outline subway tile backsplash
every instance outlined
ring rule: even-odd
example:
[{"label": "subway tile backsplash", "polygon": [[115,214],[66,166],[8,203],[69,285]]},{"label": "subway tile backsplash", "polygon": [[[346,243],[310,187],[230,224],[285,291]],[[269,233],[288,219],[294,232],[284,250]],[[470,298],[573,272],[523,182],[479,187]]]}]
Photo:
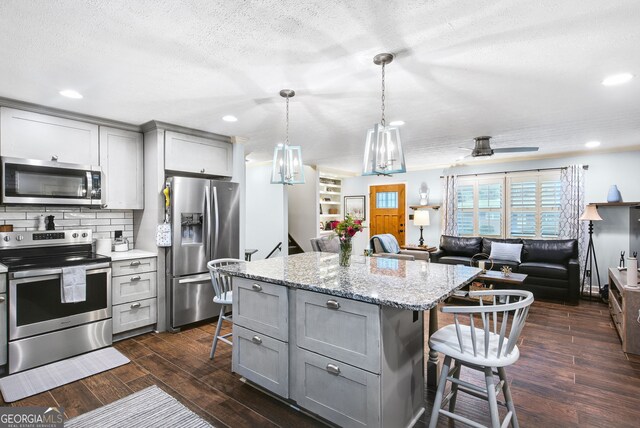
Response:
[{"label": "subway tile backsplash", "polygon": [[35,206],[0,206],[0,225],[11,224],[14,231],[28,231],[37,230],[39,215],[55,215],[56,230],[64,230],[85,228],[92,229],[94,238],[109,238],[114,239],[116,230],[122,230],[124,236],[129,239],[130,248],[134,249],[133,234],[133,210],[118,210],[92,209],[83,207]]}]

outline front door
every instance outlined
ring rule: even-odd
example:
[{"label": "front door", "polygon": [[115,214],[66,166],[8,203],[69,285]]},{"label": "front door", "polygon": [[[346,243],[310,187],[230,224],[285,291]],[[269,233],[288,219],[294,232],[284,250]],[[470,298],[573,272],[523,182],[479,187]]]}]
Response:
[{"label": "front door", "polygon": [[395,184],[391,185],[370,186],[370,211],[371,215],[370,226],[370,236],[388,233],[394,235],[401,246],[405,244],[405,184]]}]

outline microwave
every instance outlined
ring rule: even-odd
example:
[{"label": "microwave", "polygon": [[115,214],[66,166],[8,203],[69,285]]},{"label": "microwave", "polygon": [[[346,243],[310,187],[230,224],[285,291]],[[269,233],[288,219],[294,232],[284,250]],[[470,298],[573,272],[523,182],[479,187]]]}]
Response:
[{"label": "microwave", "polygon": [[2,157],[1,161],[2,171],[2,186],[1,195],[3,204],[46,204],[102,206],[102,172],[99,166],[80,165],[53,161],[48,161]]}]

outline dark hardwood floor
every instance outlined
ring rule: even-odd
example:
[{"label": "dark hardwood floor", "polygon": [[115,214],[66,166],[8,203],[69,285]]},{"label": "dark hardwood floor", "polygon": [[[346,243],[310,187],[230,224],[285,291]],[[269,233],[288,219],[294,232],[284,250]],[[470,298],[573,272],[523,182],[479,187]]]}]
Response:
[{"label": "dark hardwood floor", "polygon": [[[536,301],[532,307],[519,345],[521,356],[518,362],[507,369],[521,427],[640,427],[640,356],[623,353],[605,304],[594,302],[582,302],[576,307]],[[152,333],[116,343],[115,347],[133,361],[129,364],[17,402],[13,406],[63,406],[68,418],[84,413],[154,384],[166,391],[213,425],[220,427],[254,427],[261,426],[299,427],[322,426],[319,422],[260,392],[241,382],[238,376],[231,373],[231,348],[221,342],[214,363],[208,357],[215,324],[195,326],[176,334]],[[486,402],[460,394],[456,410],[485,424],[489,422]],[[425,407],[427,411],[416,426],[427,426],[434,393],[427,390]],[[477,372],[463,372],[463,377],[479,384],[483,381]],[[440,314],[440,326],[452,321]],[[440,417],[440,426],[450,426],[444,417]]]}]

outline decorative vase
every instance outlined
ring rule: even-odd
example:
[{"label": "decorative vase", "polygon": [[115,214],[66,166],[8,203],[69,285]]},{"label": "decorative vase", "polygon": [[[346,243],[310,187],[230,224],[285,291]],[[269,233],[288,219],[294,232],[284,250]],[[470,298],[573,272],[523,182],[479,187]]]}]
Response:
[{"label": "decorative vase", "polygon": [[345,239],[340,242],[339,265],[346,267],[350,266],[350,263],[352,251],[352,244],[351,239]]},{"label": "decorative vase", "polygon": [[612,185],[609,189],[607,197],[607,202],[611,203],[620,202],[622,200],[620,192],[617,187],[616,185]]}]

